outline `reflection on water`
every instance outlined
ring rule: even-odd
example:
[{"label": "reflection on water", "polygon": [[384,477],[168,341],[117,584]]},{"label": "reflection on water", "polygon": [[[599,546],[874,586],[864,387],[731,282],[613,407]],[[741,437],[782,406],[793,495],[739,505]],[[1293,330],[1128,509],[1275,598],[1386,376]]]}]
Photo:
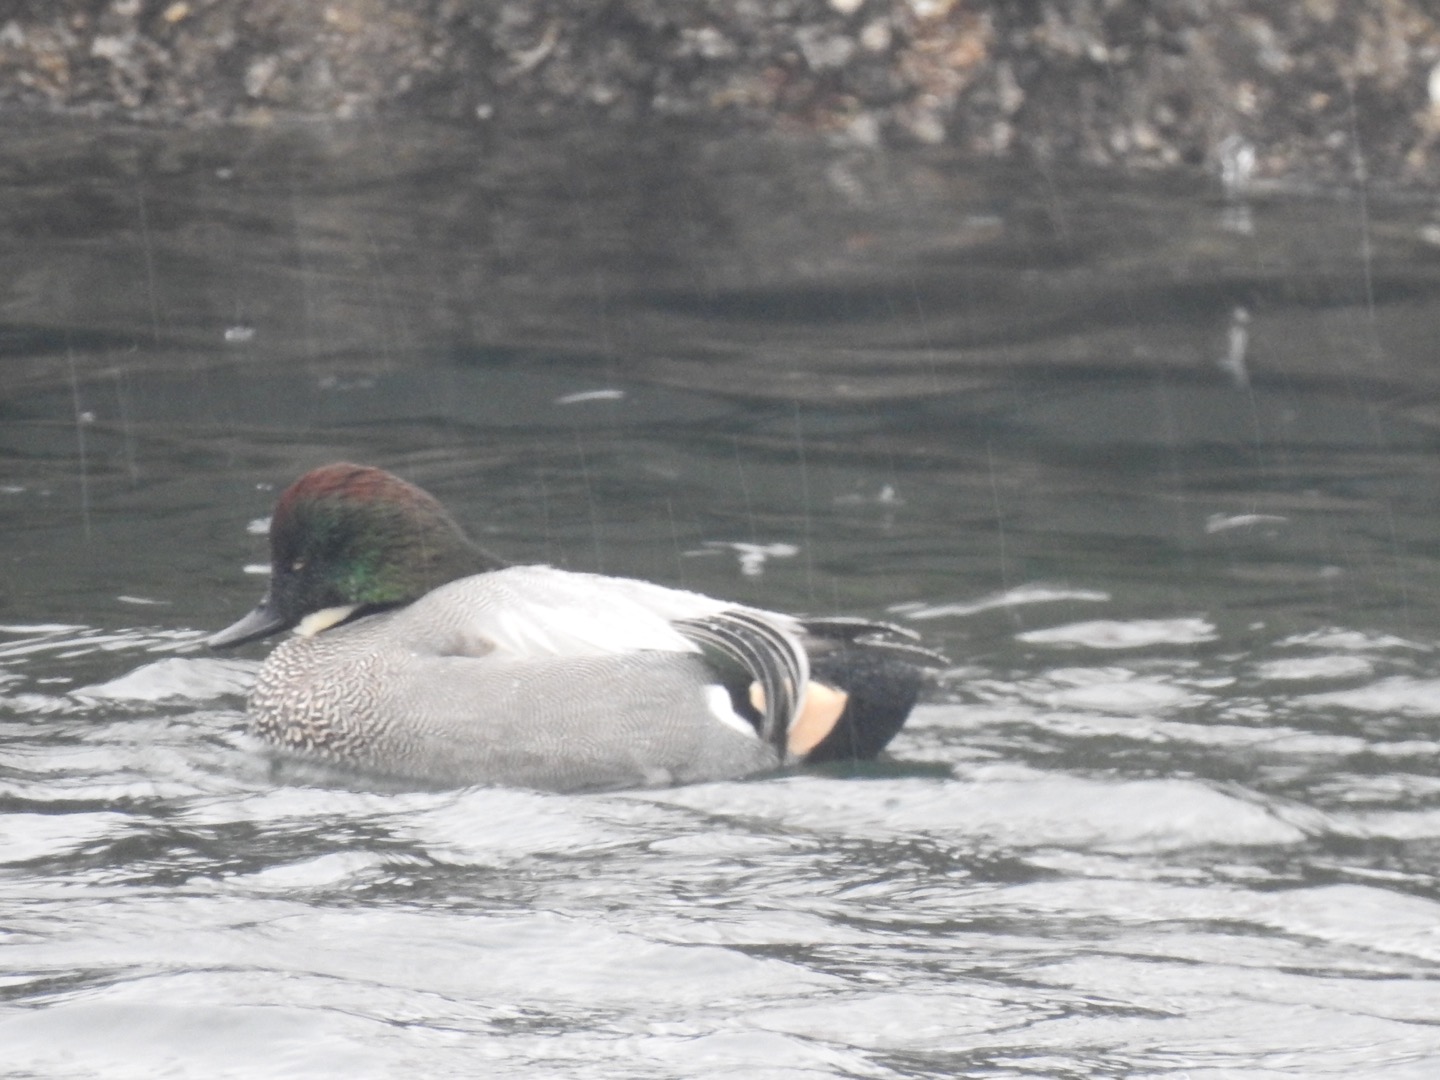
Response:
[{"label": "reflection on water", "polygon": [[[3,182],[6,275],[0,319],[0,530],[0,916],[9,960],[0,1035],[12,1071],[35,1076],[955,1076],[1431,1076],[1440,1056],[1434,1018],[1440,817],[1430,277],[1427,206],[1370,204],[1363,238],[1351,199],[1272,199],[1238,216],[1199,193],[1046,175],[978,174],[931,155],[877,159],[806,145],[737,145],[676,133],[620,145],[573,133],[513,134],[470,146],[456,132],[301,132],[90,136],[16,129]],[[956,661],[881,765],[861,771],[566,798],[519,791],[391,792],[277,776],[243,733],[241,697],[258,658],[214,658],[197,641],[253,603],[262,524],[278,484],[339,456],[391,467],[437,493],[486,544],[510,557],[647,577],[781,608],[887,617],[912,625]]]}]

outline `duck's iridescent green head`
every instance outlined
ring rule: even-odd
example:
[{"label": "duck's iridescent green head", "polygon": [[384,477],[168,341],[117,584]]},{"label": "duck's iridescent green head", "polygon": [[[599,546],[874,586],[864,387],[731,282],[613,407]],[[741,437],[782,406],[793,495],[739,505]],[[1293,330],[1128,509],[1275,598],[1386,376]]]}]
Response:
[{"label": "duck's iridescent green head", "polygon": [[449,513],[427,492],[381,469],[338,462],[305,473],[279,496],[270,524],[271,583],[259,606],[239,621],[208,639],[210,647],[229,647],[292,628],[313,615],[321,618],[322,628],[353,614],[404,604],[451,580],[500,566],[501,562],[471,543]]}]

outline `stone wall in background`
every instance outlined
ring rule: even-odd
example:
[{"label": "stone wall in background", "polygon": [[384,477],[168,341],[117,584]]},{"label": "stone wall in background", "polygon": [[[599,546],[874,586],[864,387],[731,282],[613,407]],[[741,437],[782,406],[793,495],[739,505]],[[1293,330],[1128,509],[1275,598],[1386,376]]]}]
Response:
[{"label": "stone wall in background", "polygon": [[1440,14],[1427,0],[622,0],[11,0],[0,9],[0,109],[70,111],[145,120],[265,121],[289,116],[420,116],[483,124],[578,112],[628,121],[649,114],[831,132],[860,144],[945,143],[987,157],[1012,155],[1103,165],[1210,168],[1238,181],[1434,183],[1440,128]]}]

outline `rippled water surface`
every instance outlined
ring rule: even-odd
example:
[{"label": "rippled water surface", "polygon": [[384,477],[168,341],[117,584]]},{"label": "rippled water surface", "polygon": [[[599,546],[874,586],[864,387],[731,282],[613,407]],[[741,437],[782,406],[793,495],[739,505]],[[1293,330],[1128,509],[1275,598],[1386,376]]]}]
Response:
[{"label": "rippled water surface", "polygon": [[[1236,193],[1036,171],[980,172],[944,158],[686,136],[312,130],[200,134],[17,128],[3,167],[0,401],[0,1039],[7,1076],[252,1077],[1431,1077],[1440,1066],[1440,702],[1433,206],[1346,193]],[[484,543],[512,558],[643,576],[777,608],[885,617],[911,625],[955,661],[876,767],[656,790],[561,796],[516,790],[400,791],[279,776],[243,732],[243,694],[265,647],[210,656],[197,640],[247,610],[262,589],[263,521],[279,485],[335,457],[378,463],[429,487]]]}]

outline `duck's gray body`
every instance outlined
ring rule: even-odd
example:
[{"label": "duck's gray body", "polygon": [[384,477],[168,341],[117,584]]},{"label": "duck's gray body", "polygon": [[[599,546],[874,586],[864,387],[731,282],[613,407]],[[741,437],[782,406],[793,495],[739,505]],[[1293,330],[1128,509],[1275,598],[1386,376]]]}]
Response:
[{"label": "duck's gray body", "polygon": [[787,765],[872,759],[900,729],[919,695],[926,671],[945,661],[901,627],[849,618],[802,619],[639,581],[508,564],[474,545],[440,504],[425,491],[381,469],[341,461],[310,470],[280,493],[270,524],[270,584],[257,607],[207,640],[213,648],[229,648],[293,629],[297,636],[277,647],[263,666],[250,700],[251,727],[263,740],[304,761],[435,785],[491,783],[559,789],[651,785],[743,776]]},{"label": "duck's gray body", "polygon": [[[786,756],[737,713],[695,640],[676,625],[738,609],[701,595],[644,583],[532,566],[505,569],[452,581],[399,609],[373,614],[310,636],[295,636],[275,649],[263,667],[249,702],[253,731],[280,748],[309,759],[435,784],[494,783],[560,789],[667,784],[751,774],[784,765]],[[766,621],[804,657],[798,621],[782,615],[739,608]]]}]

